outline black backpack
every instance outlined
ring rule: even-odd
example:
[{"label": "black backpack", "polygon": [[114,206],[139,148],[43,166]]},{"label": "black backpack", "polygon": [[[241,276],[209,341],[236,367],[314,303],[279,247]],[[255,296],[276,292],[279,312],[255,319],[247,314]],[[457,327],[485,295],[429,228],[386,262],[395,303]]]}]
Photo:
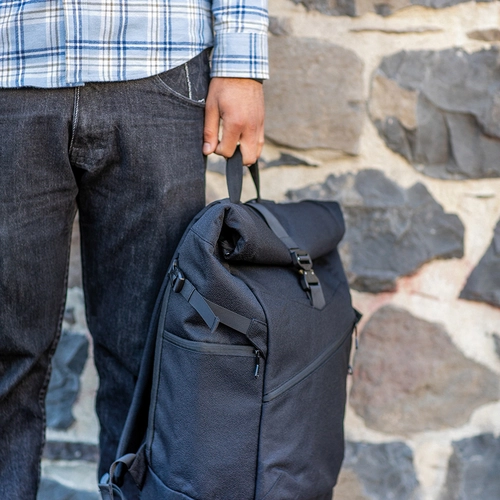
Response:
[{"label": "black backpack", "polygon": [[[350,292],[337,249],[344,232],[344,222],[338,203],[309,201],[281,204],[260,200],[240,204],[242,173],[241,155],[238,151],[226,166],[230,198],[210,204],[193,219],[177,248],[158,301],[145,352],[136,393],[119,448],[120,457],[99,485],[103,499],[124,498],[119,487],[128,469],[146,500],[330,500],[342,462],[344,451],[343,423],[352,334],[360,315],[352,308]],[[259,194],[257,165],[250,168]]]}]

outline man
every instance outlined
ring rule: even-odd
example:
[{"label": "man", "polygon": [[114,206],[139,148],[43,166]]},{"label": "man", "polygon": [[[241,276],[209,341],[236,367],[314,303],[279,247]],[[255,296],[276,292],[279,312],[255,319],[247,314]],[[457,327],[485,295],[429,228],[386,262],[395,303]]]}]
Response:
[{"label": "man", "polygon": [[[82,243],[83,276],[88,324],[94,340],[94,356],[100,379],[96,407],[100,422],[101,475],[112,462],[133,391],[148,323],[158,290],[176,245],[187,223],[204,205],[205,154],[215,153],[230,157],[239,141],[245,165],[255,162],[263,144],[263,97],[260,79],[267,78],[267,13],[265,0],[1,0],[0,5],[0,450],[0,497],[15,500],[34,500],[39,480],[39,463],[44,441],[44,399],[50,373],[50,361],[59,337],[64,303],[72,222],[78,206]],[[210,82],[208,50],[213,46]]]}]

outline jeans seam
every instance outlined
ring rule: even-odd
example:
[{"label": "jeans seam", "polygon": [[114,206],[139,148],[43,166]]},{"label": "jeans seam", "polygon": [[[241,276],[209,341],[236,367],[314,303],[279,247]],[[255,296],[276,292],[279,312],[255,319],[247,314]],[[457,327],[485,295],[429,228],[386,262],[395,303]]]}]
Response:
[{"label": "jeans seam", "polygon": [[[40,484],[41,478],[41,461],[46,441],[46,416],[45,399],[52,371],[52,360],[62,333],[62,322],[64,315],[66,300],[69,271],[70,252],[72,233],[71,231],[67,242],[66,257],[66,268],[64,282],[64,291],[61,303],[57,329],[55,337],[49,349],[49,362],[44,381],[41,389],[39,393],[39,402],[42,412],[42,436],[40,452],[38,460],[38,484]],[[75,215],[75,211],[71,219],[72,221]]]},{"label": "jeans seam", "polygon": [[80,89],[78,86],[75,90],[74,104],[73,111],[73,121],[71,137],[69,149],[69,155],[71,155],[73,149],[76,132],[77,124],[79,116],[79,107],[80,93]]}]

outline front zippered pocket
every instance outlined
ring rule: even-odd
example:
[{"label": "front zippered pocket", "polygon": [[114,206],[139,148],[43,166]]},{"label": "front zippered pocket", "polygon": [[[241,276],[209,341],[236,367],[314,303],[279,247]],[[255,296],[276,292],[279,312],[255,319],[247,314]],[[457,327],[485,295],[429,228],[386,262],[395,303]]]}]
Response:
[{"label": "front zippered pocket", "polygon": [[287,381],[278,387],[263,395],[263,402],[267,402],[271,401],[299,383],[316,370],[332,356],[344,343],[347,338],[351,336],[356,323],[355,323],[342,335],[340,339],[333,343],[308,365]]},{"label": "front zippered pocket", "polygon": [[158,386],[152,405],[154,427],[148,453],[151,468],[166,487],[189,498],[217,498],[221,500],[253,500],[255,495],[255,482],[257,462],[259,429],[262,409],[263,377],[254,377],[264,370],[264,358],[253,345],[209,343],[190,340],[168,331],[162,331],[161,340]]},{"label": "front zippered pocket", "polygon": [[194,351],[199,353],[223,356],[228,356],[251,357],[255,358],[255,368],[253,372],[255,378],[258,378],[260,373],[263,355],[261,351],[253,346],[247,345],[222,344],[208,343],[204,343],[193,341],[179,337],[165,330],[163,334],[165,340],[181,348]]},{"label": "front zippered pocket", "polygon": [[[346,382],[354,321],[349,328],[341,330],[342,334],[323,349],[312,361],[276,387],[266,393],[263,399],[259,447],[259,469],[255,500],[281,500],[285,498],[326,498],[334,487],[342,463],[344,447],[343,424],[346,396]],[[276,446],[276,443],[286,443],[286,446]]]}]

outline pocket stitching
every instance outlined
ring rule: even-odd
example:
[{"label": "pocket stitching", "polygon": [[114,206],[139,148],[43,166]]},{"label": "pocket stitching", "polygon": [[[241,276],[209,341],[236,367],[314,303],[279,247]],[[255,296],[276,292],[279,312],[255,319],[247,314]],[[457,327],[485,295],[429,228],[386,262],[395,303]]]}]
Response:
[{"label": "pocket stitching", "polygon": [[206,104],[205,100],[201,101],[197,101],[181,94],[173,89],[161,79],[161,78],[158,74],[154,76],[153,80],[157,85],[161,87],[161,89],[167,91],[167,93],[171,95],[184,103],[186,103],[204,109]]}]

